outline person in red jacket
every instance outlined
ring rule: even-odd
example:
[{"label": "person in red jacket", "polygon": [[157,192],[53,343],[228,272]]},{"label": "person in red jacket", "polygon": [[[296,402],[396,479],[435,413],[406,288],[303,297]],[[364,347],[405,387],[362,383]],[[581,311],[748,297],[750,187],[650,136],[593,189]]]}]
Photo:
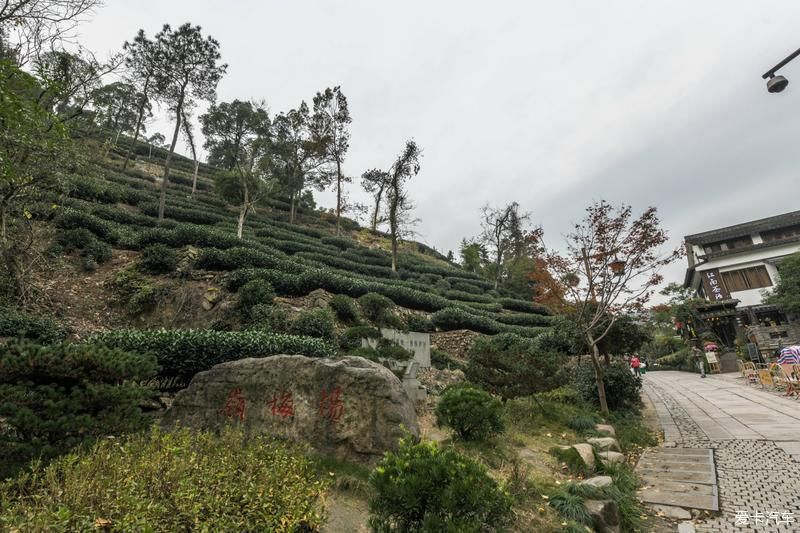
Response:
[{"label": "person in red jacket", "polygon": [[635,354],[631,357],[630,361],[630,365],[631,367],[634,371],[635,375],[640,376],[641,376],[640,369],[640,361],[637,355]]}]

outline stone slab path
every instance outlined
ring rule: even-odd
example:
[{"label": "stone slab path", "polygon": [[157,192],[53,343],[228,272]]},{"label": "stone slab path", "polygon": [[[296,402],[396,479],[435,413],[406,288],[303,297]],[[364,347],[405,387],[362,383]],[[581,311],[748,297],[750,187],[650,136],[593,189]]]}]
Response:
[{"label": "stone slab path", "polygon": [[655,407],[665,435],[665,447],[711,449],[716,466],[720,515],[697,524],[697,531],[714,532],[800,532],[800,402],[762,390],[757,386],[747,385],[739,374],[712,375],[702,380],[697,374],[661,371],[646,374],[643,379],[644,391]]},{"label": "stone slab path", "polygon": [[640,500],[650,504],[674,506],[690,509],[697,509],[719,511],[713,450],[706,448],[656,448],[648,450],[640,457],[636,469],[645,486],[639,491]]}]

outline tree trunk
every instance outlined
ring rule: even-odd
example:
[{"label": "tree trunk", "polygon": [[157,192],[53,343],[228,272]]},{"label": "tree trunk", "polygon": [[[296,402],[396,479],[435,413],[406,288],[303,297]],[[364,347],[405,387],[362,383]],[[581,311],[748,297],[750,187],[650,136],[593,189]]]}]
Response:
[{"label": "tree trunk", "polygon": [[599,358],[599,350],[596,343],[591,334],[587,334],[587,339],[589,342],[592,349],[591,355],[592,363],[595,371],[596,383],[598,391],[598,395],[601,411],[604,414],[609,414],[609,410],[607,402],[603,378],[604,374],[603,367],[600,363]]},{"label": "tree trunk", "polygon": [[249,207],[249,192],[246,180],[243,180],[243,202],[241,206],[238,220],[237,235],[239,239],[243,239],[243,230],[245,218]]},{"label": "tree trunk", "polygon": [[171,162],[173,154],[179,135],[181,124],[181,112],[183,101],[181,97],[176,108],[176,124],[169,152],[165,161],[163,181],[162,180],[160,194],[158,216],[158,221],[161,222],[164,218],[166,194],[166,189],[169,177]]},{"label": "tree trunk", "polygon": [[336,220],[336,236],[339,237],[340,235],[340,226],[341,204],[341,187],[342,183],[341,164],[337,157],[337,197]]},{"label": "tree trunk", "polygon": [[152,158],[152,150],[153,146],[152,142],[149,142],[148,145],[149,145],[148,160],[151,160]]},{"label": "tree trunk", "polygon": [[397,229],[398,224],[397,215],[398,202],[397,195],[397,187],[394,188],[394,196],[390,196],[390,208],[389,217],[391,238],[392,258],[392,271],[397,272]]},{"label": "tree trunk", "polygon": [[295,219],[296,207],[296,198],[298,194],[293,190],[290,197],[290,223],[294,223]]},{"label": "tree trunk", "polygon": [[606,353],[603,354],[604,360],[604,365],[606,366],[610,366],[611,361],[610,360],[610,354]]},{"label": "tree trunk", "polygon": [[398,260],[397,261],[398,245],[396,236],[393,230],[392,234],[391,239],[392,259],[391,266],[393,272],[397,272]]},{"label": "tree trunk", "polygon": [[[140,129],[142,124],[145,105],[147,101],[147,92],[149,84],[149,77],[145,81],[142,98],[138,110],[137,122],[132,143],[129,149],[122,167],[123,172],[126,169],[138,139]],[[152,144],[151,149],[152,151]]]},{"label": "tree trunk", "polygon": [[115,136],[114,143],[114,147],[116,147],[118,142],[119,136],[120,138],[122,128],[119,128]]},{"label": "tree trunk", "polygon": [[7,236],[7,211],[4,205],[0,211],[0,242],[3,246],[4,251],[7,244],[8,237]]},{"label": "tree trunk", "polygon": [[198,172],[199,166],[199,162],[196,158],[194,161],[194,166],[193,179],[191,196],[193,199],[196,191]]}]

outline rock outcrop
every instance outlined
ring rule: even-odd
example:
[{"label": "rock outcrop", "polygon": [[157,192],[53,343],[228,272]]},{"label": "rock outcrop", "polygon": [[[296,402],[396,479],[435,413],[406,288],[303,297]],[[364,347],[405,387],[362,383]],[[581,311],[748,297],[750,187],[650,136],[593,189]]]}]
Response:
[{"label": "rock outcrop", "polygon": [[380,365],[359,357],[346,357],[337,359],[313,358],[296,355],[280,355],[264,358],[251,358],[223,363],[195,376],[189,386],[177,395],[171,407],[166,411],[163,422],[167,426],[180,425],[195,428],[214,429],[228,423],[240,424],[247,430],[306,442],[322,453],[367,464],[374,464],[386,450],[394,449],[405,431],[418,438],[419,431],[415,410],[400,381],[392,372]]}]

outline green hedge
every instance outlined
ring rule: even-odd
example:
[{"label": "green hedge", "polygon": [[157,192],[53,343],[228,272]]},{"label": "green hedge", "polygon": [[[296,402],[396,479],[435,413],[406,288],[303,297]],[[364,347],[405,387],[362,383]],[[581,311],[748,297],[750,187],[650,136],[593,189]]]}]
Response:
[{"label": "green hedge", "polygon": [[449,307],[432,314],[432,321],[437,328],[447,331],[447,330],[466,329],[473,331],[492,335],[505,332],[512,333],[527,337],[536,337],[549,328],[541,328],[506,325],[487,317],[474,315],[461,308]]},{"label": "green hedge", "polygon": [[337,351],[332,344],[316,339],[291,335],[276,334],[255,330],[229,332],[209,330],[119,330],[100,333],[89,337],[88,343],[108,346],[130,352],[155,354],[160,367],[159,376],[167,378],[178,378],[188,381],[198,372],[206,370],[219,363],[250,357],[264,357],[277,354],[297,354],[315,357],[325,357],[334,355]]},{"label": "green hedge", "polygon": [[546,315],[526,313],[501,313],[496,315],[496,320],[501,323],[511,325],[536,327],[537,326],[550,326],[554,323],[554,318]]},{"label": "green hedge", "polygon": [[507,298],[501,298],[497,300],[505,309],[509,310],[546,315],[550,314],[549,310],[544,306],[530,301]]},{"label": "green hedge", "polygon": [[228,271],[244,268],[265,268],[278,269],[284,272],[298,274],[305,271],[305,267],[290,259],[280,251],[267,251],[236,246],[225,250],[214,248],[204,248],[196,262],[196,266],[202,269]]},{"label": "green hedge", "polygon": [[354,262],[338,256],[319,253],[303,252],[295,254],[305,259],[350,272],[354,272],[359,274],[384,278],[398,278],[397,273],[392,271],[391,268],[365,264]]},{"label": "green hedge", "polygon": [[22,312],[14,309],[0,306],[0,337],[7,337],[25,339],[35,341],[44,344],[49,344],[57,342],[63,339],[66,335],[65,330],[53,319],[49,317]]},{"label": "green hedge", "polygon": [[[232,215],[225,216],[209,211],[196,208],[192,209],[183,208],[167,203],[165,206],[165,217],[179,221],[197,224],[204,224],[208,225],[228,221],[232,218]],[[157,217],[159,206],[158,202],[146,202],[139,205],[140,210],[145,214],[150,216]]]}]

